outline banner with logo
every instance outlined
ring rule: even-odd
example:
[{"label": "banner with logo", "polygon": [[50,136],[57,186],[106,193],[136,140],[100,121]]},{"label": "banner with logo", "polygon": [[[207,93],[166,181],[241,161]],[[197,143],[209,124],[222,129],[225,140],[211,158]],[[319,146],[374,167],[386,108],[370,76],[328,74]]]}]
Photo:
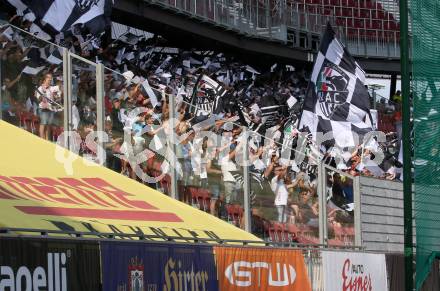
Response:
[{"label": "banner with logo", "polygon": [[212,247],[208,246],[169,244],[131,242],[102,242],[101,246],[103,285],[103,290],[122,290],[167,291],[213,291],[218,290],[218,282],[216,272],[216,267]]},{"label": "banner with logo", "polygon": [[39,230],[77,231],[96,236],[98,232],[105,233],[119,233],[141,235],[151,235],[163,237],[171,236],[175,237],[254,240],[260,240],[255,236],[217,218],[171,198],[140,183],[89,161],[77,155],[5,122],[0,121],[0,148],[1,152],[0,163],[0,228],[23,228]]},{"label": "banner with logo", "polygon": [[223,291],[231,291],[235,290],[246,291],[256,290],[279,291],[287,290],[294,291],[307,291],[311,290],[310,281],[309,281],[303,256],[300,250],[261,248],[214,247],[218,273],[219,283],[219,289]]},{"label": "banner with logo", "polygon": [[339,252],[323,251],[322,253],[324,276],[324,282],[325,290],[340,291],[376,291],[388,290],[386,262],[384,254],[359,253],[349,252]]},{"label": "banner with logo", "polygon": [[0,290],[11,290],[20,291],[35,290],[68,291],[101,290],[100,283],[100,256],[98,243],[81,241],[38,239],[10,238],[2,237],[0,240]]}]

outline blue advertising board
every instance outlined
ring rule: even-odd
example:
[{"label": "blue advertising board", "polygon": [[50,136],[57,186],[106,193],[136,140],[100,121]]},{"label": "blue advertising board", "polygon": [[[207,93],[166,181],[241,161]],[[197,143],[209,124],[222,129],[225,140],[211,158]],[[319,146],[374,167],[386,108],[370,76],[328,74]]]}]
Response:
[{"label": "blue advertising board", "polygon": [[103,290],[132,291],[214,291],[218,290],[218,284],[215,261],[212,247],[208,246],[186,245],[159,243],[131,242],[101,242],[101,255]]}]

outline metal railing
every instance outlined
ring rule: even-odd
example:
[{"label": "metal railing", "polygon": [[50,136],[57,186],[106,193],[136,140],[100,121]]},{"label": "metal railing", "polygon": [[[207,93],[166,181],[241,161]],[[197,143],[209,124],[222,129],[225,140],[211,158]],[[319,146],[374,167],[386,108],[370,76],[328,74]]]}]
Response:
[{"label": "metal railing", "polygon": [[[347,16],[341,15],[340,11],[348,8],[335,6],[328,8],[318,4],[303,4],[296,2],[281,1],[223,0],[198,1],[194,0],[143,0],[149,3],[173,10],[178,13],[186,14],[190,17],[222,27],[228,30],[255,38],[260,38],[279,42],[295,47],[299,46],[308,49],[318,49],[310,45],[312,36],[318,39],[328,22],[331,23],[342,41],[353,55],[359,56],[374,57],[399,58],[400,54],[400,39],[397,22],[387,14],[388,19],[375,19],[358,16],[351,7],[353,16]],[[306,45],[301,45],[299,39],[301,33],[307,38]]]},{"label": "metal railing", "polygon": [[261,1],[243,0],[239,1],[231,0],[210,0],[206,1],[196,0],[145,0],[147,2],[167,8],[176,10],[179,13],[183,13],[205,22],[210,22],[232,31],[254,37],[286,42],[286,34],[285,25],[283,19],[283,11],[277,6],[272,5],[272,1],[265,0],[263,4]]},{"label": "metal railing", "polygon": [[304,12],[299,3],[290,3],[286,10],[290,14],[287,18],[287,27],[293,29],[298,28],[315,34],[320,35],[325,28],[328,22],[332,24],[341,41],[345,44],[350,52],[354,55],[359,56],[399,58],[400,54],[400,33],[396,22],[392,19],[376,19],[357,16],[341,16],[339,10],[348,8],[342,7],[325,8],[318,4],[307,4],[307,7],[311,7],[310,12]]}]

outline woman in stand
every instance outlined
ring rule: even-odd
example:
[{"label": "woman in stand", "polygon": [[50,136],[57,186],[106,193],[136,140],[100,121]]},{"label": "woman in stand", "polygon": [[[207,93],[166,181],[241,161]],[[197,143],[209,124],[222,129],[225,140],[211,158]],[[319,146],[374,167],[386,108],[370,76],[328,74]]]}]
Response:
[{"label": "woman in stand", "polygon": [[40,137],[49,140],[50,132],[50,128],[53,123],[54,115],[53,103],[56,96],[59,92],[60,89],[56,90],[56,86],[52,87],[52,74],[46,74],[43,79],[42,84],[37,88],[36,92],[36,96],[39,102],[39,112],[40,122],[39,133]]}]

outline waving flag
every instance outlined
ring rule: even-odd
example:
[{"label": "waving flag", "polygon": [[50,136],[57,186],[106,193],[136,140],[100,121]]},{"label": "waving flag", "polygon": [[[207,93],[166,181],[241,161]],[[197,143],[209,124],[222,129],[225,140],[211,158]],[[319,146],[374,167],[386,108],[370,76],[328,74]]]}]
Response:
[{"label": "waving flag", "polygon": [[329,132],[333,132],[334,142],[341,147],[347,147],[356,146],[357,142],[354,138],[353,133],[357,133],[360,137],[372,130],[371,125],[366,123],[366,118],[369,114],[370,108],[369,94],[364,85],[365,81],[365,73],[343,45],[339,41],[335,36],[335,33],[329,24],[326,31],[322,39],[319,52],[316,60],[304,103],[303,107],[303,111],[300,123],[299,130],[311,132],[315,141],[318,132],[325,134]]},{"label": "waving flag", "polygon": [[212,113],[216,114],[222,111],[223,103],[221,99],[227,94],[227,90],[217,82],[209,77],[203,74],[198,80],[194,88],[194,89],[191,101],[192,106],[189,111],[194,113],[196,117],[203,118],[208,118]]},{"label": "waving flag", "polygon": [[44,27],[48,27],[52,31],[62,32],[70,30],[74,26],[78,25],[87,29],[92,34],[98,34],[103,31],[110,23],[110,16],[113,3],[113,0],[37,0],[8,0],[8,2],[16,8],[19,15],[23,14],[28,15],[32,14],[32,19],[34,19]]}]

